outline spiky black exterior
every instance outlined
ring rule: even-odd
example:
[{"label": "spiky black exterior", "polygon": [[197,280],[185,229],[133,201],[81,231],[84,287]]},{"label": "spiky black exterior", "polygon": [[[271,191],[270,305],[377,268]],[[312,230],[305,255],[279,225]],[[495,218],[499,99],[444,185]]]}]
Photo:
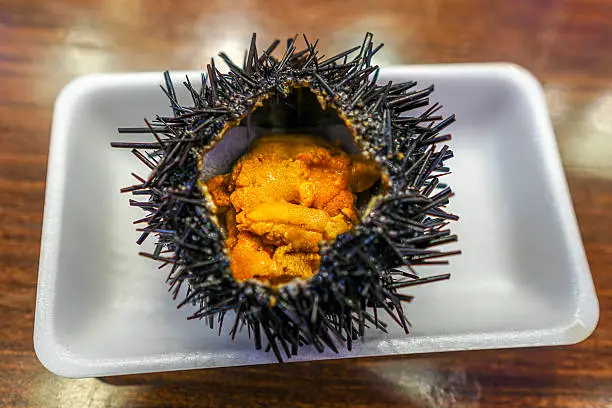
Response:
[{"label": "spiky black exterior", "polygon": [[[408,332],[408,325],[401,303],[412,298],[397,292],[402,287],[448,278],[448,274],[429,278],[418,278],[411,266],[444,262],[439,259],[454,252],[435,251],[434,246],[456,240],[448,228],[449,221],[458,219],[444,210],[452,190],[440,184],[438,177],[449,172],[444,162],[453,156],[447,145],[435,147],[451,138],[439,133],[454,120],[453,116],[446,119],[433,115],[440,107],[436,104],[421,114],[410,116],[410,110],[430,104],[428,98],[433,89],[414,90],[416,82],[377,84],[378,66],[371,66],[371,60],[382,45],[374,46],[370,32],[361,45],[326,60],[304,36],[306,47],[298,52],[295,39],[288,41],[286,50],[280,59],[271,57],[278,40],[259,55],[254,36],[242,67],[238,67],[224,53],[219,55],[230,67],[229,73],[221,74],[212,61],[198,91],[188,80],[184,83],[193,98],[192,106],[183,106],[178,102],[169,74],[165,74],[167,94],[174,113],[173,117],[158,117],[144,128],[119,129],[127,133],[152,133],[155,140],[149,143],[113,142],[114,147],[128,148],[152,170],[147,179],[134,175],[139,183],[121,190],[146,197],[142,201],[130,200],[131,205],[140,207],[147,212],[146,217],[134,222],[145,225],[138,243],[142,243],[151,233],[158,237],[155,253],[142,255],[161,261],[171,269],[167,280],[176,299],[182,284],[187,282],[187,294],[178,307],[190,303],[199,306],[192,318],[207,318],[212,328],[216,322],[221,326],[227,313],[233,311],[236,316],[230,331],[232,338],[246,325],[258,348],[272,349],[279,361],[296,354],[302,345],[312,345],[321,352],[327,347],[337,352],[339,346],[351,349],[353,341],[364,335],[365,328],[372,326],[384,331],[387,325],[378,318],[378,311],[384,311]],[[355,228],[322,247],[320,272],[307,281],[274,288],[255,281],[238,282],[233,278],[224,248],[224,235],[215,222],[209,204],[197,186],[199,154],[214,145],[228,128],[236,125],[260,102],[272,95],[287,95],[295,86],[307,86],[329,106],[333,107],[351,130],[364,155],[377,161],[388,177],[389,186]]]}]

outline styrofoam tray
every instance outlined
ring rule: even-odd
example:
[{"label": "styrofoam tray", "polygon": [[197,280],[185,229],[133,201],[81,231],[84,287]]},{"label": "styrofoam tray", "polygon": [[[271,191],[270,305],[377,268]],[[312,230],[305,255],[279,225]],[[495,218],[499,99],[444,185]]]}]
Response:
[{"label": "styrofoam tray", "polygon": [[[382,71],[381,81],[419,80],[421,86],[436,85],[432,100],[443,102],[445,113],[456,113],[458,121],[451,128],[455,158],[449,162],[454,172],[447,180],[456,192],[450,208],[462,218],[454,227],[463,255],[451,259],[451,266],[420,268],[422,273],[452,272],[452,280],[409,289],[417,298],[405,309],[414,328],[409,336],[394,326],[388,335],[372,331],[350,352],[320,354],[308,348],[292,361],[474,349],[571,344],[585,339],[597,325],[598,305],[541,87],[527,71],[508,63],[393,67]],[[164,282],[166,271],[157,271],[155,262],[137,256],[136,233],[131,222],[142,213],[128,205],[128,196],[119,194],[120,187],[131,184],[129,172],[143,169],[127,152],[109,148],[110,141],[118,140],[117,126],[141,126],[144,117],[172,113],[158,85],[164,81],[161,72],[82,76],[68,85],[57,99],[53,120],[33,343],[40,360],[48,369],[62,376],[82,377],[276,362],[273,355],[256,350],[244,332],[233,343],[225,331],[220,337],[202,322],[184,320],[190,310],[177,310]]]}]

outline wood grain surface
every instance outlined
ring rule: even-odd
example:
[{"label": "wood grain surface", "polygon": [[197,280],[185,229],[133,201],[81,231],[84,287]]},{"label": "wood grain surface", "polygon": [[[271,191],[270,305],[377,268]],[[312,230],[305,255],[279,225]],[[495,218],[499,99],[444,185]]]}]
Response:
[{"label": "wood grain surface", "polygon": [[[612,184],[612,0],[415,0],[343,1],[327,0],[179,1],[149,0],[0,0],[0,407],[211,407],[215,406],[390,407],[612,407]],[[255,30],[263,42],[301,32],[323,39],[329,53],[341,50],[359,40],[367,29],[386,44],[381,64],[456,62],[511,61],[527,67],[543,82],[602,311],[598,329],[585,343],[567,347],[454,353],[193,371],[97,379],[74,380],[55,377],[41,366],[33,352],[32,331],[52,103],[62,87],[77,75],[93,72],[180,69],[200,69],[220,48],[237,57]]]}]

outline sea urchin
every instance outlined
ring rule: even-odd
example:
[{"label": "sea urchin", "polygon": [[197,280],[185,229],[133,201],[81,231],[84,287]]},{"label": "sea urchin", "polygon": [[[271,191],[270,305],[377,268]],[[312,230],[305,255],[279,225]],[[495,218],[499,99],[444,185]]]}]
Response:
[{"label": "sea urchin", "polygon": [[[369,32],[361,45],[326,59],[305,36],[305,48],[297,50],[297,36],[287,42],[287,48],[279,59],[272,56],[279,40],[258,54],[255,34],[241,67],[220,53],[230,72],[222,74],[212,60],[197,87],[187,78],[184,85],[193,99],[188,107],[179,103],[169,74],[165,72],[165,91],[174,115],[156,118],[141,128],[119,128],[120,133],[149,133],[154,139],[146,143],[116,142],[113,147],[128,148],[151,170],[147,178],[133,174],[138,183],[120,190],[143,198],[130,200],[131,205],[143,208],[147,216],[134,222],[142,226],[139,245],[151,234],[157,237],[154,253],[141,253],[169,268],[168,282],[174,297],[186,293],[178,307],[191,303],[198,308],[191,318],[207,319],[212,329],[216,321],[220,333],[226,314],[235,315],[230,332],[232,338],[245,327],[258,348],[272,350],[279,361],[297,354],[301,346],[312,345],[319,351],[345,346],[351,351],[353,341],[364,336],[367,326],[386,331],[387,324],[379,319],[379,311],[384,311],[408,333],[408,323],[401,304],[413,298],[398,291],[402,288],[448,278],[448,274],[420,279],[413,266],[448,262],[440,259],[458,252],[437,250],[433,247],[457,240],[447,226],[458,217],[444,210],[453,191],[438,180],[450,171],[444,163],[454,155],[445,143],[451,136],[439,133],[454,121],[454,115],[445,119],[435,114],[441,107],[437,104],[425,109],[434,86],[415,91],[416,82],[377,84],[379,66],[372,66],[372,58],[383,46],[374,44]],[[266,161],[253,153],[255,146],[271,134],[278,143],[299,140],[306,147],[278,160],[307,168],[299,180],[291,183],[290,195],[300,190],[295,201],[284,193],[263,212],[261,198],[249,207],[237,202],[236,168],[248,159]],[[239,232],[246,236],[269,265],[282,265],[287,274],[271,277],[262,272],[249,274],[251,258],[241,265],[241,277],[232,264]],[[331,198],[343,194],[344,204],[329,207],[329,200],[316,205],[316,199],[327,185],[335,185]],[[267,223],[253,226],[256,209]],[[332,217],[342,227],[327,234]],[[277,257],[281,251],[294,262],[290,265]],[[287,169],[277,174],[293,177],[298,170]],[[306,276],[291,272],[304,269],[305,259],[309,261]],[[343,183],[327,178],[332,173],[345,178]],[[331,159],[340,164],[330,174]],[[322,176],[313,182],[314,167]],[[306,179],[310,193],[302,188]],[[297,135],[308,134],[309,142]]]}]

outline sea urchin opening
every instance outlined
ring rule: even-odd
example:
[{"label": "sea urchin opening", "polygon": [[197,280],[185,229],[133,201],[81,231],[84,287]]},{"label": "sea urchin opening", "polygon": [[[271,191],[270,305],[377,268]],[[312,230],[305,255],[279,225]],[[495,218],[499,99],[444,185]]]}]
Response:
[{"label": "sea urchin opening", "polygon": [[[201,175],[199,186],[212,204],[212,209],[225,236],[225,251],[230,260],[230,270],[238,281],[253,279],[273,287],[296,280],[307,280],[319,271],[321,244],[331,242],[360,222],[363,206],[356,203],[359,194],[361,203],[369,201],[373,188],[381,190],[382,173],[374,161],[363,157],[350,129],[333,108],[326,107],[309,87],[299,86],[286,95],[271,95],[236,126],[225,130],[224,137],[232,143],[205,151],[200,162]],[[216,149],[224,150],[224,168],[232,167],[227,173],[211,175],[208,164],[219,153]]]}]

